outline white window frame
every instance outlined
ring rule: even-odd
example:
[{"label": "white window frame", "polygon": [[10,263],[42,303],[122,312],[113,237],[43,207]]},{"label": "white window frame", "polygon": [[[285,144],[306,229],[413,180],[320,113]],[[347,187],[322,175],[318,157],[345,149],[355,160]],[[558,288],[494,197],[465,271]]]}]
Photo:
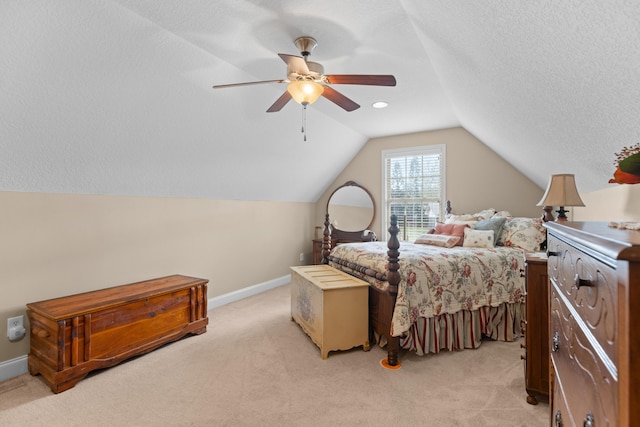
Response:
[{"label": "white window frame", "polygon": [[[381,160],[382,176],[381,214],[382,228],[380,236],[384,236],[384,240],[388,240],[389,236],[388,230],[390,218],[388,205],[387,190],[387,173],[386,162],[388,158],[427,155],[441,155],[440,170],[440,208],[439,217],[441,222],[444,218],[446,206],[446,144],[433,144],[435,145],[420,146],[396,149],[382,150]],[[402,241],[404,237],[402,227],[397,237]],[[400,226],[400,219],[397,224]]]}]

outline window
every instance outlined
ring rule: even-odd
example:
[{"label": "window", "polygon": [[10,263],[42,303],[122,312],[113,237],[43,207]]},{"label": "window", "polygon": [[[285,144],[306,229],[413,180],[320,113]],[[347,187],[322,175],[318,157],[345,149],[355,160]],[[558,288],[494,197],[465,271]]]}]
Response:
[{"label": "window", "polygon": [[399,231],[398,239],[413,241],[417,237],[435,226],[436,222],[441,220],[443,212],[445,165],[445,145],[434,145],[433,146],[413,147],[408,149],[386,150],[382,151],[383,175],[383,219],[384,235],[388,236],[389,221],[392,214],[397,216]]}]

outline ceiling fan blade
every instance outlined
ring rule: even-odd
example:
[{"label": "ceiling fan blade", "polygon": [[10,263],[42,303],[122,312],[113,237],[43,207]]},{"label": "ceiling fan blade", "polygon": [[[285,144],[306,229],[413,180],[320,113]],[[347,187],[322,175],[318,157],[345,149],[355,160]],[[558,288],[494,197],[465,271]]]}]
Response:
[{"label": "ceiling fan blade", "polygon": [[322,96],[333,102],[345,110],[349,112],[357,109],[361,106],[345,96],[334,89],[330,87],[325,85],[324,90]]},{"label": "ceiling fan blade", "polygon": [[212,87],[215,89],[243,86],[250,85],[269,83],[281,83],[285,82],[285,80],[279,79],[277,80],[272,80],[256,81],[252,82],[236,83],[231,84],[215,85]]},{"label": "ceiling fan blade", "polygon": [[268,112],[277,112],[281,110],[292,98],[289,92],[285,91],[271,106],[267,111]]},{"label": "ceiling fan blade", "polygon": [[287,65],[290,70],[298,74],[303,75],[309,75],[310,71],[306,62],[304,58],[299,56],[292,55],[279,53],[278,55]]},{"label": "ceiling fan blade", "polygon": [[329,84],[341,84],[364,85],[389,86],[396,86],[396,78],[392,75],[376,75],[334,74],[324,76]]}]

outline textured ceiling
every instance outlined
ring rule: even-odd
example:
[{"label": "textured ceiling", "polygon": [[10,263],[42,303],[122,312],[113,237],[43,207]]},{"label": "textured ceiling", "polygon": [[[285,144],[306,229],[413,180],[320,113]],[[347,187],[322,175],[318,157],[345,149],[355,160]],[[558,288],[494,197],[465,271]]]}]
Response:
[{"label": "textured ceiling", "polygon": [[[580,191],[591,191],[606,187],[613,170],[614,152],[640,141],[640,2],[628,0],[590,1],[439,0],[369,1],[239,1],[116,0],[50,1],[0,1],[0,190],[264,200],[314,201],[370,138],[458,126],[464,127],[543,188],[550,173],[575,173]],[[301,138],[301,107],[292,101],[277,114],[264,112],[285,89],[283,84],[271,84],[212,90],[214,84],[285,78],[286,68],[276,53],[298,54],[292,40],[305,34],[320,42],[310,59],[322,63],[329,74],[395,74],[397,87],[336,86],[363,107],[349,114],[323,98],[307,110],[307,143]],[[374,110],[369,105],[379,99],[390,102],[388,109]]]}]

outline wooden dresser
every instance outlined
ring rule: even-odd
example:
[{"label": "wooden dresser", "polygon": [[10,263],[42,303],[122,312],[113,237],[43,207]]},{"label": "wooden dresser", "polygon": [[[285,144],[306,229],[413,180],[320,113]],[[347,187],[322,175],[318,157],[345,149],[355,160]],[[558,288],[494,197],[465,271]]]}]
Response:
[{"label": "wooden dresser", "polygon": [[640,231],[622,230],[609,227],[607,223],[591,222],[567,222],[563,223],[548,223],[548,270],[551,283],[550,305],[551,384],[551,423],[555,426],[640,426],[640,312]]},{"label": "wooden dresser", "polygon": [[525,386],[527,394],[527,403],[536,404],[540,401],[548,402],[549,396],[549,342],[548,338],[549,318],[548,304],[549,300],[549,284],[547,270],[547,260],[544,254],[528,253],[526,257],[526,319],[523,331],[525,335],[524,354],[522,358],[525,364]]}]

